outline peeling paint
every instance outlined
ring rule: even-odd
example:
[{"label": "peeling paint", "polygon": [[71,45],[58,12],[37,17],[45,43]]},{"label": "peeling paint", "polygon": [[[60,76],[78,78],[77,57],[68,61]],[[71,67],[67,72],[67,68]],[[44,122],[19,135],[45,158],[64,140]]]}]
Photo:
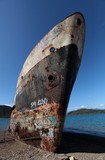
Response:
[{"label": "peeling paint", "polygon": [[[54,103],[50,104],[44,105],[35,109],[31,111],[25,111],[25,112],[21,114],[21,113],[19,114],[17,110],[16,112],[16,108],[14,113],[12,113],[12,117],[15,117],[11,119],[10,127],[12,132],[14,131],[14,133],[17,137],[18,136],[24,140],[25,138],[29,138],[31,134],[31,138],[35,136],[35,134],[39,135],[39,137],[42,137],[41,145],[41,147],[42,145],[44,150],[46,145],[45,143],[52,143],[52,142],[54,143],[49,145],[51,145],[50,148],[51,150],[51,146],[54,147],[53,145],[55,145],[55,141],[54,140],[55,138],[57,142],[56,143],[58,143],[58,141],[57,137],[60,136],[59,131],[58,133],[59,127],[61,124],[62,126],[62,121],[60,115],[58,114],[59,110],[59,104]],[[56,106],[56,110],[54,112],[53,110]],[[63,116],[62,119],[64,119]]]},{"label": "peeling paint", "polygon": [[16,90],[15,101],[15,107],[11,114],[10,127],[12,135],[13,134],[18,138],[19,138],[27,143],[46,150],[54,152],[56,151],[60,143],[66,111],[69,99],[72,89],[73,85],[75,81],[80,64],[81,60],[84,41],[85,32],[84,19],[82,15],[77,13],[70,16],[53,28],[38,44],[31,52],[23,66],[23,68],[18,79]]}]

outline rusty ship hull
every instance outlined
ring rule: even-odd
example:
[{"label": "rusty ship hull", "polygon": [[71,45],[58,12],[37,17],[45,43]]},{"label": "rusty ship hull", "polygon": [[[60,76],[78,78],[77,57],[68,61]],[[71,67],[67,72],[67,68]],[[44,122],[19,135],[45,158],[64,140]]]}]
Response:
[{"label": "rusty ship hull", "polygon": [[81,61],[84,42],[85,32],[85,24],[83,16],[79,13],[75,13],[65,19],[53,28],[36,46],[29,55],[24,64],[17,83],[16,89],[15,102],[15,106],[11,114],[10,127],[11,132],[17,137],[22,140],[29,144],[31,144],[35,146],[49,151],[56,152],[57,149],[60,143],[65,116],[68,103],[72,88],[75,81],[80,64]]}]

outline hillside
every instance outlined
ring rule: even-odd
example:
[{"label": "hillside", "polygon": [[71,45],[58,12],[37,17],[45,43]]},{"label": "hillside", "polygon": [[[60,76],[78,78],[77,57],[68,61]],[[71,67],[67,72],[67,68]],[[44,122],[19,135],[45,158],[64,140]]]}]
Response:
[{"label": "hillside", "polygon": [[4,105],[0,105],[0,118],[9,118],[11,113],[12,108],[9,106]]},{"label": "hillside", "polygon": [[90,114],[101,114],[105,113],[105,110],[99,109],[90,109],[82,108],[84,109],[79,109],[74,111],[68,112],[67,115],[77,115]]}]

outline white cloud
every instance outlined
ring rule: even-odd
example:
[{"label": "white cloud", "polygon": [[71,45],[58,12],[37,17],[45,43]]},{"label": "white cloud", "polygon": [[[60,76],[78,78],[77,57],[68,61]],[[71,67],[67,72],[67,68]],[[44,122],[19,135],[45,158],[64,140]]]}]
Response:
[{"label": "white cloud", "polygon": [[105,104],[99,104],[101,105],[97,106],[99,109],[105,109]]},{"label": "white cloud", "polygon": [[88,106],[82,105],[79,107],[77,108],[80,109],[84,108],[91,109],[105,109],[105,104],[100,104],[96,106]]},{"label": "white cloud", "polygon": [[4,105],[12,107],[14,105],[12,104],[4,104]]},{"label": "white cloud", "polygon": [[82,109],[83,108],[88,108],[86,106],[82,105],[78,108]]},{"label": "white cloud", "polygon": [[105,107],[105,104],[100,104],[99,106],[103,107],[104,105]]},{"label": "white cloud", "polygon": [[91,106],[82,105],[77,107],[72,107],[72,109],[68,108],[68,111],[72,111],[85,108],[88,109],[105,109],[105,104],[101,103],[102,104]]}]

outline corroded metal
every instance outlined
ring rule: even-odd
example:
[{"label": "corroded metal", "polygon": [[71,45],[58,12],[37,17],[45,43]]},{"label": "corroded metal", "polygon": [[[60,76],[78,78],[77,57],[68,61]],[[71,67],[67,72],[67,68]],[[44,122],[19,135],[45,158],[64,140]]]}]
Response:
[{"label": "corroded metal", "polygon": [[84,18],[79,12],[70,16],[53,28],[38,44],[32,51],[29,55],[25,63],[24,64],[17,83],[15,99],[15,106],[11,114],[10,128],[12,133],[27,143],[32,144],[43,149],[55,152],[60,142],[64,121],[65,116],[69,98],[73,85],[75,81],[81,60],[83,47],[85,30],[84,23]]}]

